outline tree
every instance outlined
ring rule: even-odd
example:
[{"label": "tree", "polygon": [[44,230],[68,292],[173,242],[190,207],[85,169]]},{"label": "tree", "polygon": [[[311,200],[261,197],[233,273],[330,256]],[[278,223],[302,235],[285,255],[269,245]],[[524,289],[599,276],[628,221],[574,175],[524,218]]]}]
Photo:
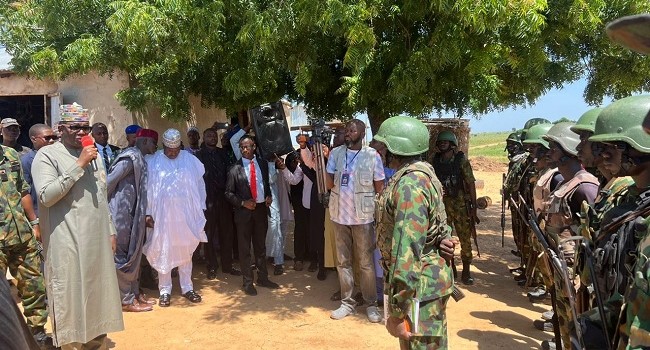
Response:
[{"label": "tree", "polygon": [[199,95],[205,103],[234,111],[287,96],[304,103],[314,116],[346,118],[360,112],[367,112],[375,129],[387,117],[403,113],[418,115],[448,112],[461,116],[468,113],[477,114],[534,101],[550,89],[586,76],[588,83],[584,98],[591,104],[598,104],[606,94],[616,98],[649,89],[650,61],[609,42],[604,34],[604,24],[618,17],[650,10],[650,3],[644,0],[609,1],[603,0],[499,0],[485,1],[463,0],[246,0],[224,1],[194,0],[107,1],[103,0],[52,0],[9,2],[4,0],[0,26],[3,30],[0,39],[14,57],[16,70],[38,76],[61,78],[93,69],[108,74],[118,69],[128,73],[133,84],[117,96],[126,107],[135,110],[151,103],[160,106],[167,117],[181,118],[187,115],[189,95]]}]

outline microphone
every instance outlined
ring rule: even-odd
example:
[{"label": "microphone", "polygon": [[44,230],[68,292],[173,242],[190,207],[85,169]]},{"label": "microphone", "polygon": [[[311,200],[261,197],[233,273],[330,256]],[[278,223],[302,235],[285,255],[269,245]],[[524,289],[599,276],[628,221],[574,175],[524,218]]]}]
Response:
[{"label": "microphone", "polygon": [[[81,141],[83,148],[91,146],[95,147],[94,146],[94,140],[90,135],[86,135],[81,138]],[[91,162],[93,170],[95,171],[98,169],[97,166],[96,159],[93,159]]]}]

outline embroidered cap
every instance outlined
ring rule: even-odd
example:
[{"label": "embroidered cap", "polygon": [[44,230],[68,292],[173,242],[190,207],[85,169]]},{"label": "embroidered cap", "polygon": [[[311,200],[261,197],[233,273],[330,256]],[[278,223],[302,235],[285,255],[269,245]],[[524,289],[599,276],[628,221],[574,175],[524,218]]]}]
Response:
[{"label": "embroidered cap", "polygon": [[72,104],[66,104],[60,105],[60,122],[64,123],[85,122],[89,122],[89,117],[88,110],[83,108],[83,107],[75,102]]},{"label": "embroidered cap", "polygon": [[163,134],[162,139],[163,145],[169,148],[179,148],[181,144],[181,135],[179,131],[175,129],[171,128],[166,130]]}]

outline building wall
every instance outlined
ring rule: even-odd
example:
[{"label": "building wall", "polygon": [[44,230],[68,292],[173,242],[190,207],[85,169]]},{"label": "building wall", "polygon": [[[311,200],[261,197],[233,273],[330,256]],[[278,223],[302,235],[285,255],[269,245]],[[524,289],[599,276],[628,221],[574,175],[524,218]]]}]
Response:
[{"label": "building wall", "polygon": [[45,95],[57,92],[58,86],[53,80],[44,80],[30,79],[10,73],[0,75],[0,96],[25,95]]},{"label": "building wall", "polygon": [[64,104],[76,102],[89,109],[91,123],[101,122],[107,125],[110,137],[109,143],[122,147],[127,146],[126,137],[124,131],[128,125],[135,124],[158,131],[160,135],[169,128],[176,128],[182,132],[184,145],[188,145],[186,134],[187,129],[191,126],[195,126],[202,131],[211,126],[216,121],[223,122],[227,121],[225,110],[213,108],[203,108],[198,97],[190,98],[193,116],[186,122],[173,122],[160,117],[160,110],[154,107],[148,108],[144,114],[130,112],[120,105],[115,96],[117,92],[129,86],[127,74],[117,73],[110,77],[92,73],[87,75],[71,77],[59,83],[59,90]]}]

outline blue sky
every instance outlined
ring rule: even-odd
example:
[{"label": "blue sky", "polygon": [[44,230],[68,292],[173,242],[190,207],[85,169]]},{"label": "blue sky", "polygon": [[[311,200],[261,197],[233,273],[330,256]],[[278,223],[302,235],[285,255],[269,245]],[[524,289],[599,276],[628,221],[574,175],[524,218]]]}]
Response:
[{"label": "blue sky", "polygon": [[[513,128],[517,129],[522,128],[525,122],[529,119],[536,117],[541,117],[553,121],[566,117],[572,120],[576,120],[585,112],[591,108],[596,107],[587,105],[584,100],[583,95],[586,84],[586,80],[581,80],[565,86],[561,89],[554,89],[538,99],[535,104],[524,107],[512,108],[487,114],[480,116],[480,119],[470,118],[471,133],[502,131],[509,131]],[[603,102],[605,106],[612,101],[606,97]]]}]

